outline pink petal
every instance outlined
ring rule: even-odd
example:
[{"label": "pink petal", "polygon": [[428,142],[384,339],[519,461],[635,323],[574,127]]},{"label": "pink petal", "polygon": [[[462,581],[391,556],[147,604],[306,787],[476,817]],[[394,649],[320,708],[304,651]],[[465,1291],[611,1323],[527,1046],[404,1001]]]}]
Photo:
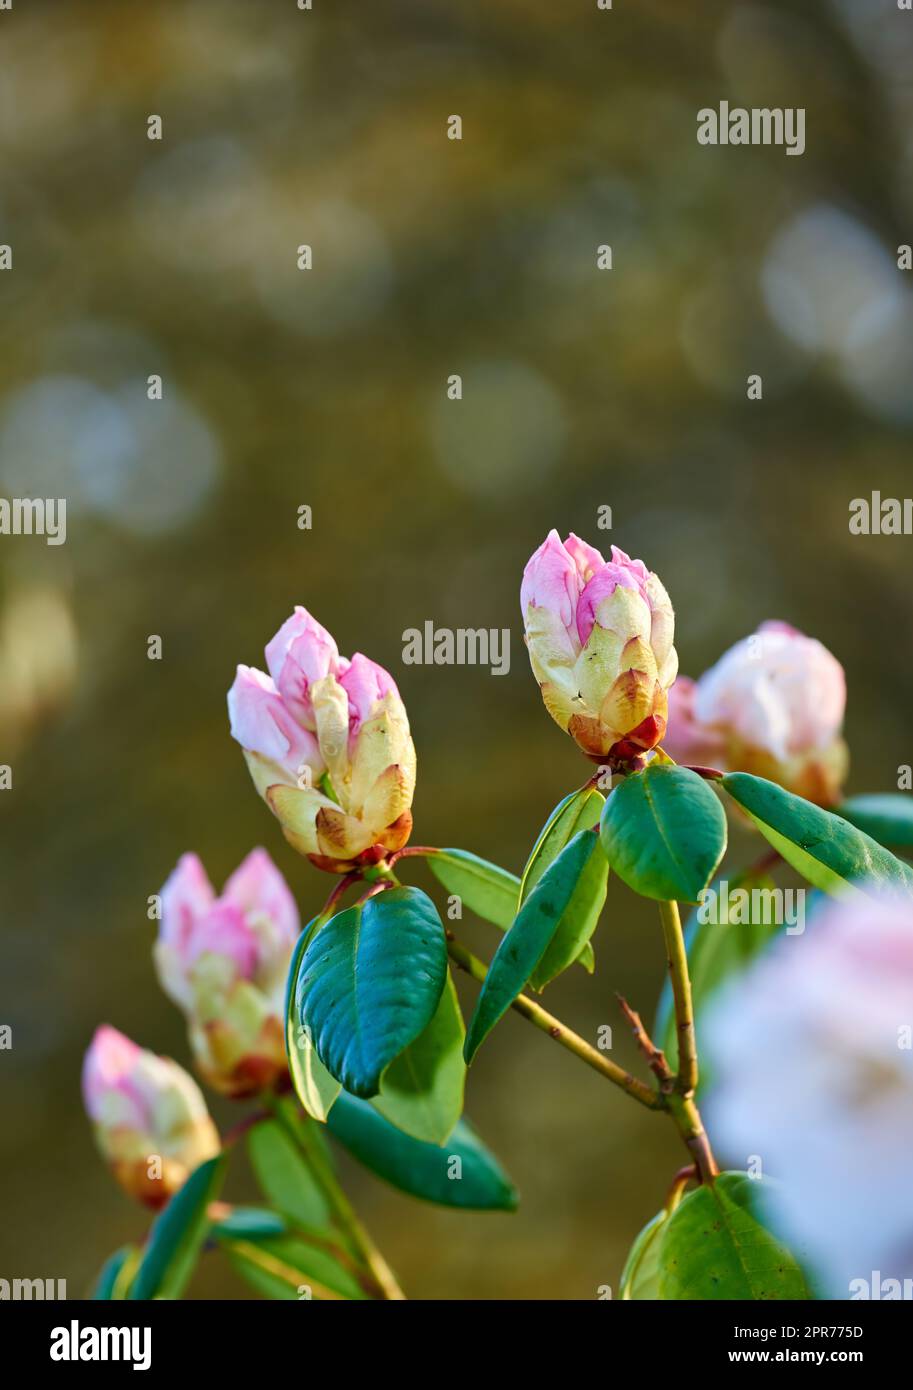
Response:
[{"label": "pink petal", "polygon": [[231,734],[242,747],[269,759],[285,768],[293,778],[297,777],[302,766],[306,764],[316,769],[323,765],[315,735],[300,725],[277,691],[270,677],[254,669],[239,664],[235,680],[228,695]]},{"label": "pink petal", "polygon": [[162,889],[162,917],[160,927],[160,940],[181,949],[195,921],[209,910],[215,900],[215,893],[199,857],[193,853],[184,853]]},{"label": "pink petal", "polygon": [[339,684],[345,689],[349,702],[349,721],[350,737],[356,733],[361,724],[370,718],[377,706],[388,693],[398,694],[395,682],[386,670],[360,653],[355,653],[348,668],[339,678]]},{"label": "pink petal", "polygon": [[187,967],[192,966],[203,954],[210,953],[230,959],[236,964],[238,978],[250,979],[254,974],[257,966],[258,952],[257,938],[247,921],[241,909],[234,904],[220,900],[213,907],[207,915],[195,922],[186,943],[184,960]]},{"label": "pink petal", "polygon": [[247,914],[262,914],[270,918],[288,939],[295,941],[300,931],[299,913],[294,899],[283,876],[264,849],[258,848],[251,852],[229,878],[223,890],[222,900],[233,904]]},{"label": "pink petal", "polygon": [[578,597],[582,587],[578,563],[565,547],[556,530],[552,529],[543,543],[533,554],[525,567],[521,587],[521,611],[525,623],[528,606],[546,608],[558,616],[565,628],[572,630]]},{"label": "pink petal", "polygon": [[335,639],[303,607],[297,606],[293,614],[282,626],[267,646],[265,653],[268,669],[279,692],[298,720],[312,730],[314,726],[313,712],[309,691],[313,682],[337,671],[340,661]]},{"label": "pink petal", "polygon": [[603,599],[610,596],[619,586],[639,592],[648,601],[637,567],[644,568],[641,562],[632,562],[613,546],[613,557],[617,554],[625,563],[620,563],[615,560],[606,563],[593,577],[585,587],[577,605],[576,614],[577,631],[581,644],[585,646],[594,626],[596,609]]},{"label": "pink petal", "polygon": [[85,1055],[82,1072],[82,1088],[86,1109],[92,1119],[96,1117],[98,1106],[105,1094],[121,1087],[143,1050],[125,1035],[108,1025],[101,1025],[96,1030],[91,1043]]}]

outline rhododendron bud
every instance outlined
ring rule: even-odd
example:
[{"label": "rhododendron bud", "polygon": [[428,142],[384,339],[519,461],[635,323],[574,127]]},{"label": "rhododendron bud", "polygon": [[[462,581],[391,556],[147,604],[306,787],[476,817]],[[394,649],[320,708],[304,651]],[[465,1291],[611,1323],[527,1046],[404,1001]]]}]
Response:
[{"label": "rhododendron bud", "polygon": [[82,1082],[85,1107],[93,1123],[98,1145],[120,1185],[132,1196],[156,1209],[164,1205],[198,1165],[220,1151],[220,1140],[196,1081],[175,1062],[141,1048],[111,1026],[99,1026],[84,1059]]},{"label": "rhododendron bud", "polygon": [[667,692],[677,673],[677,656],[673,645],[674,617],[669,597],[657,576],[613,545],[610,561],[573,534],[564,543],[553,529],[525,567],[521,593],[521,606],[532,667],[549,713],[592,759],[619,765],[635,763],[661,742],[667,724]]},{"label": "rhododendron bud", "polygon": [[264,850],[254,850],[229,879],[218,898],[197,855],[185,854],[163,888],[160,933],[153,955],[163,989],[185,1013],[198,1070],[217,1090],[238,1098],[275,1086],[287,1076],[284,1022],[285,982],[292,952],[300,930],[297,908],[284,879]]},{"label": "rhododendron bud", "polygon": [[288,841],[320,867],[339,872],[377,861],[407,842],[412,826],[411,805],[415,787],[416,759],[405,708],[390,674],[363,655],[341,658],[330,635],[299,606],[265,650],[270,676],[240,665],[228,698],[232,735],[242,746],[257,789],[278,817]]},{"label": "rhododendron bud", "polygon": [[733,646],[696,684],[679,679],[670,694],[670,726],[664,749],[680,762],[712,762],[723,770],[749,772],[772,780],[816,803],[826,805],[838,801],[849,758],[841,733],[846,697],[844,669],[822,644],[782,622],[763,623],[756,633]]},{"label": "rhododendron bud", "polygon": [[825,1297],[861,1296],[850,1286],[880,1270],[883,1279],[913,1277],[913,1209],[910,1202],[910,1156],[913,1151],[913,1071],[910,1033],[913,990],[913,903],[910,899],[865,896],[822,904],[805,935],[779,939],[747,974],[723,989],[700,1020],[700,1037],[709,1052],[715,1082],[707,1117],[718,1155],[726,1153],[737,1167],[760,1155],[765,1175],[778,1179],[771,1215],[784,1239],[806,1254],[825,1283]]}]

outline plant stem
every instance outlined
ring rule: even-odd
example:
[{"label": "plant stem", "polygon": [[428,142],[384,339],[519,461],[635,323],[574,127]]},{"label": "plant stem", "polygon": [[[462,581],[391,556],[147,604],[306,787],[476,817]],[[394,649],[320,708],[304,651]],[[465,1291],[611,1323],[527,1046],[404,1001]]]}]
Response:
[{"label": "plant stem", "polygon": [[311,1127],[315,1122],[308,1116],[302,1116],[299,1125],[292,1124],[283,1106],[277,1103],[274,1111],[276,1118],[303,1154],[314,1177],[321,1189],[340,1228],[358,1252],[370,1274],[376,1289],[381,1298],[392,1301],[404,1300],[405,1296],[388,1264],[358,1217],[320,1146],[314,1142]]},{"label": "plant stem", "polygon": [[[538,1004],[521,994],[512,1003],[511,1007],[556,1041],[650,1109],[664,1108],[664,1100],[658,1093],[613,1062]],[[484,962],[470,952],[448,933],[448,952],[455,963],[478,982],[484,981],[487,971]]]},{"label": "plant stem", "polygon": [[691,988],[686,951],[678,908],[674,901],[661,901],[659,905],[672,988],[676,1021],[679,1063],[676,1089],[684,1095],[692,1095],[698,1085],[698,1068]]},{"label": "plant stem", "polygon": [[667,1215],[671,1215],[680,1203],[688,1182],[698,1180],[699,1175],[695,1164],[691,1164],[682,1168],[676,1173],[664,1203],[664,1209]]},{"label": "plant stem", "polygon": [[699,1076],[691,985],[685,944],[677,902],[661,901],[659,905],[673,994],[679,1057],[678,1072],[666,1097],[669,1110],[689,1151],[693,1157],[702,1182],[712,1181],[719,1171],[694,1098]]},{"label": "plant stem", "polygon": [[720,1172],[713,1154],[708,1137],[704,1129],[698,1108],[692,1096],[673,1091],[667,1098],[667,1106],[685,1144],[695,1163],[701,1182],[706,1183],[711,1182]]}]

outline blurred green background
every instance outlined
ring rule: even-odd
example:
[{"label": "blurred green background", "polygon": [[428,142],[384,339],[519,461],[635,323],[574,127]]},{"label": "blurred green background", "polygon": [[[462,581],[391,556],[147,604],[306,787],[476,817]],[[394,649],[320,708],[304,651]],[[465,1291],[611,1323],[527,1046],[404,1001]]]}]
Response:
[{"label": "blurred green background", "polygon": [[[182,1020],[154,983],[146,907],[184,849],[197,849],[218,884],[258,842],[274,855],[309,916],[330,884],[285,845],[228,735],[224,696],[238,661],[262,666],[262,647],[298,601],[334,632],[344,653],[363,650],[392,670],[408,706],[419,755],[415,840],[465,845],[518,871],[546,812],[587,770],[544,711],[523,650],[517,596],[523,563],[551,526],[622,547],[657,570],[674,598],[681,669],[695,676],[765,617],[781,617],[822,639],[848,668],[852,790],[890,789],[910,749],[911,666],[901,640],[913,616],[909,538],[850,537],[847,504],[877,487],[888,497],[910,492],[913,358],[911,278],[897,269],[896,246],[913,238],[913,19],[888,0],[749,4],[555,0],[316,0],[310,13],[282,3],[19,4],[0,15],[0,241],[13,247],[13,270],[0,274],[0,496],[66,496],[68,543],[52,549],[35,537],[0,537],[0,762],[13,765],[13,788],[0,794],[0,1020],[13,1026],[13,1050],[0,1053],[0,1276],[63,1278],[79,1296],[109,1251],[141,1230],[144,1218],[113,1186],[95,1152],[78,1091],[82,1054],[99,1020],[186,1062]],[[683,1152],[666,1126],[512,1015],[484,1048],[470,1074],[467,1111],[518,1181],[523,1205],[515,1217],[456,1215],[413,1203],[346,1162],[345,1177],[371,1229],[413,1296],[590,1298],[618,1280],[628,1243],[657,1207]],[[590,1039],[605,1022],[615,1027],[615,1056],[635,1066],[613,991],[651,1017],[663,968],[658,920],[616,882],[596,936],[597,976],[573,970],[549,989],[546,1004]],[[805,106],[807,150],[699,147],[695,112],[724,98],[735,104]],[[402,632],[429,619],[439,626],[512,628],[511,672],[401,664]],[[195,1295],[246,1296],[214,1259],[198,1275]],[[490,955],[495,929],[467,922],[462,935]],[[745,399],[748,373],[763,374],[763,402]],[[164,400],[146,400],[148,374],[163,375]],[[313,245],[314,270],[296,270],[299,244]],[[146,139],[147,115],[163,116],[163,141]],[[463,401],[446,400],[449,374],[463,375]],[[462,115],[463,141],[445,139],[448,115]],[[596,270],[599,244],[613,246],[614,270]],[[148,635],[163,637],[163,660],[146,659]],[[597,532],[598,507],[612,507],[612,533]],[[300,505],[313,507],[313,530],[297,529]],[[228,1195],[252,1193],[240,1170]]]}]

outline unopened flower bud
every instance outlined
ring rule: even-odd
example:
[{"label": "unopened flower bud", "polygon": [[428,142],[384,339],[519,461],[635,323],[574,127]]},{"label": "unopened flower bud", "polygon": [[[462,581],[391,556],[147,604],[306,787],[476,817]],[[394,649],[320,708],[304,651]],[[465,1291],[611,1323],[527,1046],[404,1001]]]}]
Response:
[{"label": "unopened flower bud", "polygon": [[710,762],[725,771],[743,771],[764,777],[821,806],[837,802],[848,765],[848,753],[841,734],[846,698],[845,678],[841,665],[822,644],[780,621],[764,622],[755,634],[739,642],[695,683],[680,677],[670,693],[669,730],[663,746],[680,763]]},{"label": "unopened flower bud", "polygon": [[141,1048],[111,1026],[98,1027],[85,1057],[82,1080],[85,1108],[93,1123],[97,1142],[117,1181],[129,1195],[156,1209],[164,1205],[198,1165],[219,1152],[220,1140],[196,1081],[175,1062]]},{"label": "unopened flower bud", "polygon": [[673,645],[674,617],[669,597],[657,576],[613,545],[610,561],[573,534],[564,543],[553,529],[525,567],[521,593],[521,605],[531,663],[549,713],[590,758],[620,765],[633,763],[662,741],[667,719],[667,692],[677,673],[677,656]]},{"label": "unopened flower bud", "polygon": [[265,649],[269,676],[241,665],[228,698],[232,736],[242,745],[256,787],[277,816],[288,841],[320,867],[339,873],[375,861],[406,844],[412,829],[411,805],[415,787],[416,759],[406,711],[393,680],[384,669],[359,653],[350,660],[339,656],[332,638],[300,607]]},{"label": "unopened flower bud", "polygon": [[193,854],[184,854],[162,891],[162,919],[153,957],[162,987],[187,1017],[191,1044],[199,1072],[215,1089],[237,1098],[273,1088],[287,1076],[284,1022],[285,983],[291,955],[300,927],[296,905],[283,877],[264,850],[256,849],[243,861],[217,897],[200,860]]}]

